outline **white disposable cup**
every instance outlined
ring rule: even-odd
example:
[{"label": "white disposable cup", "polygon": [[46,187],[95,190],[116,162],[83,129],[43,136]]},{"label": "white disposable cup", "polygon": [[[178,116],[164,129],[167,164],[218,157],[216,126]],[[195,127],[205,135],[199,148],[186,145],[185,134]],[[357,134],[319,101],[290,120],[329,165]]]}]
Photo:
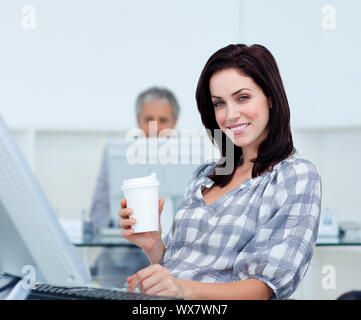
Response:
[{"label": "white disposable cup", "polygon": [[123,181],[122,190],[127,203],[127,207],[133,210],[131,217],[136,219],[136,222],[133,226],[134,232],[136,233],[152,231],[157,231],[159,227],[158,198],[159,200],[159,182],[154,172],[150,176],[142,177],[143,178],[128,179]]}]

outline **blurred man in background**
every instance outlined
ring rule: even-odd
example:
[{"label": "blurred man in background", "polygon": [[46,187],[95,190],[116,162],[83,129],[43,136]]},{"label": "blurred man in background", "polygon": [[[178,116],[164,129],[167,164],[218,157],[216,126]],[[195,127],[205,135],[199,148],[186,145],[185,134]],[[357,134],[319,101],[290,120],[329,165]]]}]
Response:
[{"label": "blurred man in background", "polygon": [[[162,135],[161,131],[166,132],[164,129],[174,129],[176,125],[179,114],[179,105],[173,93],[167,89],[163,88],[153,87],[144,91],[137,97],[135,109],[138,127],[140,129],[144,132],[145,137],[149,137]],[[109,226],[110,220],[110,214],[108,182],[108,167],[105,155],[103,152],[103,158],[100,172],[97,181],[90,208],[90,216],[95,228],[100,228]],[[156,123],[156,130],[152,130],[152,126],[150,126],[150,122]]]},{"label": "blurred man in background", "polygon": [[[167,129],[174,129],[178,119],[180,109],[177,101],[173,93],[166,88],[152,87],[140,93],[137,98],[135,108],[138,128],[141,130],[145,137],[158,137],[167,136]],[[93,275],[97,277],[99,283],[103,286],[110,286],[115,287],[122,285],[126,277],[147,266],[150,262],[139,248],[123,247],[121,248],[115,248],[105,249],[93,268],[91,268]],[[108,164],[104,151],[100,171],[97,181],[90,208],[90,217],[94,228],[98,229],[111,226],[109,197],[108,174]]]}]

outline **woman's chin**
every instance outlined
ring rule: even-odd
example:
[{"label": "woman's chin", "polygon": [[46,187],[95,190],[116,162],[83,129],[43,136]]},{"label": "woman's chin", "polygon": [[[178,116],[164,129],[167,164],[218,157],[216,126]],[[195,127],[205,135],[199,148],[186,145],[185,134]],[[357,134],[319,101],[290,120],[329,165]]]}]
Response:
[{"label": "woman's chin", "polygon": [[241,147],[242,147],[242,148],[246,146],[249,142],[247,141],[243,138],[235,136],[232,137],[228,136],[230,140],[231,140],[234,145],[234,146]]}]

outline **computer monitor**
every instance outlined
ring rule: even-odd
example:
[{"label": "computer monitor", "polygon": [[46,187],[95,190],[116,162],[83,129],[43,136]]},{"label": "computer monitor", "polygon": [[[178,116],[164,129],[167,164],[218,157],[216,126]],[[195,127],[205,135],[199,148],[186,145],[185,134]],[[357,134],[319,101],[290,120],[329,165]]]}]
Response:
[{"label": "computer monitor", "polygon": [[164,138],[141,138],[135,139],[113,140],[109,141],[105,148],[108,166],[108,171],[110,214],[113,224],[117,225],[119,218],[118,213],[120,206],[120,200],[124,197],[121,188],[124,179],[143,177],[155,172],[160,183],[159,192],[159,196],[165,200],[169,210],[166,215],[162,213],[161,219],[163,234],[164,236],[171,225],[178,206],[183,199],[185,190],[195,170],[200,164],[213,158],[213,154],[204,132],[197,131],[192,135],[189,134],[178,137]]},{"label": "computer monitor", "polygon": [[91,280],[89,271],[63,230],[55,213],[18,147],[11,133],[0,114],[0,250],[0,272],[10,277],[22,278],[28,273],[23,270],[35,270],[35,282],[46,282],[53,285],[70,286],[85,284]]}]

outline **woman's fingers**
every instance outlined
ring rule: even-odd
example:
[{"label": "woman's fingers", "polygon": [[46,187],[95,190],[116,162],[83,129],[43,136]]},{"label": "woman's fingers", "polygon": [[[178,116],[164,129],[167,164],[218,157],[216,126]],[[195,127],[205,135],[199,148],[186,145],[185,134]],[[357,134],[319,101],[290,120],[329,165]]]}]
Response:
[{"label": "woman's fingers", "polygon": [[135,273],[134,275],[132,275],[128,277],[127,277],[126,281],[129,283],[133,280],[136,275]]},{"label": "woman's fingers", "polygon": [[120,236],[123,237],[129,237],[133,235],[134,233],[134,229],[132,228],[127,228],[129,229],[125,229],[120,232]]},{"label": "woman's fingers", "polygon": [[158,264],[153,264],[155,265],[150,265],[150,266],[143,269],[137,272],[135,275],[131,276],[131,278],[128,285],[128,290],[131,292],[144,280],[154,274],[159,272],[163,271],[164,268]]},{"label": "woman's fingers", "polygon": [[133,210],[129,208],[122,208],[124,209],[120,209],[118,212],[118,216],[120,216],[122,218],[128,218],[133,212]]},{"label": "woman's fingers", "polygon": [[155,272],[148,277],[141,281],[141,285],[142,291],[146,292],[148,290],[155,286],[158,286],[161,281],[164,277],[164,276],[163,272]]},{"label": "woman's fingers", "polygon": [[125,198],[122,198],[120,203],[121,207],[122,208],[126,208],[127,207],[127,203]]},{"label": "woman's fingers", "polygon": [[164,202],[165,202],[163,198],[160,198],[158,202],[159,214],[162,212],[164,206]]},{"label": "woman's fingers", "polygon": [[[155,295],[162,291],[169,289],[168,284],[162,273],[158,273],[153,276],[151,276],[142,282],[141,287],[141,292],[148,295]],[[159,277],[157,279],[156,275],[157,276]]]},{"label": "woman's fingers", "polygon": [[134,231],[132,227],[136,222],[134,218],[129,218],[129,216],[133,213],[133,209],[127,208],[127,203],[125,198],[122,198],[120,202],[121,208],[118,212],[118,216],[121,218],[118,224],[119,227],[125,229],[120,232],[120,236],[125,237],[130,236],[134,234]]},{"label": "woman's fingers", "polygon": [[145,294],[151,295],[176,296],[181,296],[181,292],[176,283],[175,278],[171,275],[167,269],[158,264],[155,264],[143,269],[139,271],[135,274],[127,278],[128,286],[128,291],[132,292],[137,286],[140,286],[140,291]]},{"label": "woman's fingers", "polygon": [[127,208],[127,203],[125,198],[122,198],[120,202],[121,208],[118,212],[119,217],[121,218],[118,224],[119,227],[125,229],[120,232],[120,236],[124,237],[132,235],[134,231],[132,227],[136,222],[134,218],[129,218],[129,216],[133,213],[133,209]]},{"label": "woman's fingers", "polygon": [[118,224],[120,228],[124,228],[125,229],[129,228],[136,223],[136,220],[133,218],[129,218],[131,219],[121,219]]}]

